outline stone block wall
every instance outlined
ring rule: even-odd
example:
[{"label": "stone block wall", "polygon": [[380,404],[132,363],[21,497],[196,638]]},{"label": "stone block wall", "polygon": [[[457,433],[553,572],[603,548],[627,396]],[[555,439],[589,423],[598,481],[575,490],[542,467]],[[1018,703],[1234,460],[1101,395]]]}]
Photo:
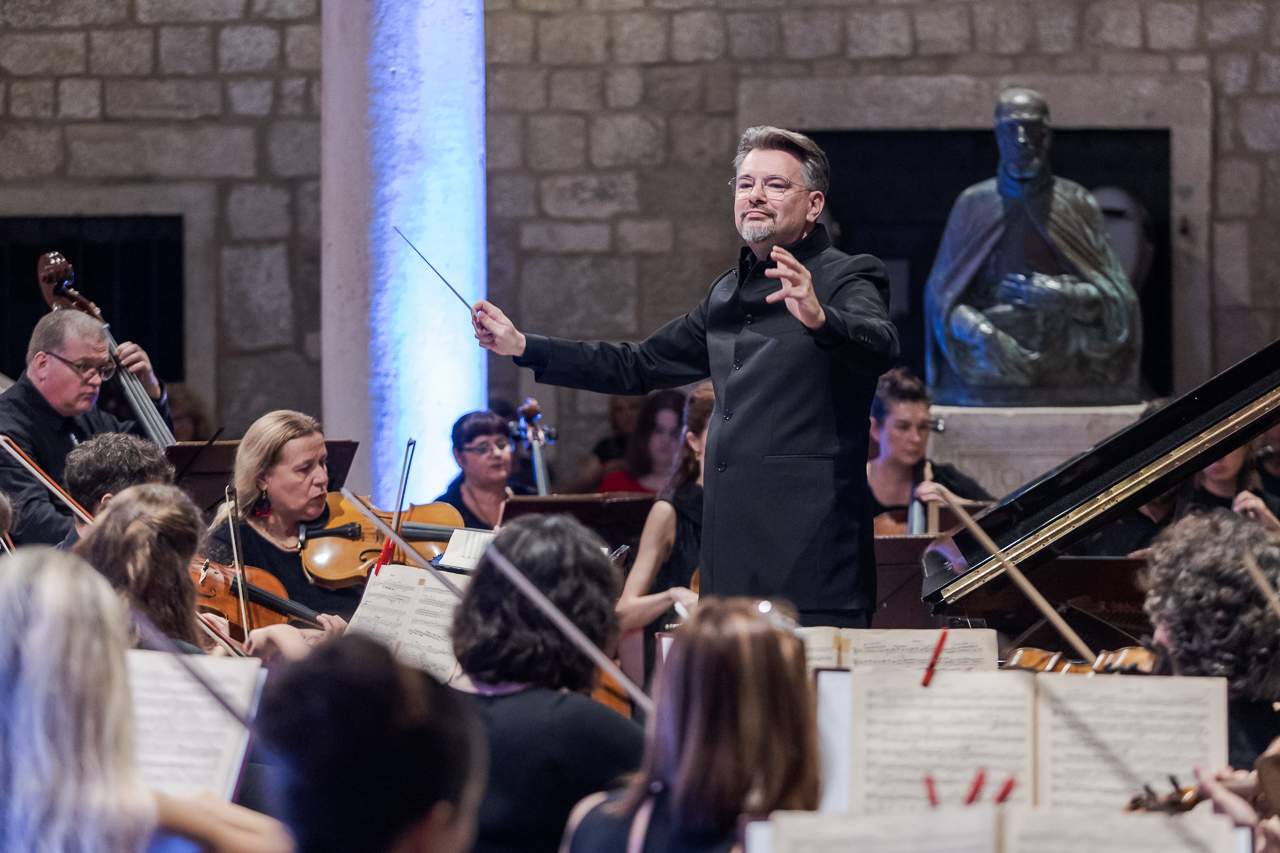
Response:
[{"label": "stone block wall", "polygon": [[205,185],[214,189],[218,207],[208,277],[217,289],[214,314],[198,320],[216,326],[214,351],[193,357],[217,359],[217,381],[208,403],[231,434],[239,434],[262,412],[284,405],[319,414],[319,155],[320,13],[318,0],[0,0],[0,193],[16,188]]},{"label": "stone block wall", "polygon": [[[864,75],[1143,74],[1211,80],[1215,107],[1212,232],[1212,369],[1221,370],[1280,335],[1280,143],[1280,5],[1264,0],[591,0],[486,0],[490,293],[528,331],[619,340],[641,337],[696,304],[716,274],[732,265],[737,247],[727,186],[739,125],[735,99],[740,81],[764,78],[837,78]],[[536,387],[505,360],[492,361],[492,391],[512,398],[537,390],[566,439],[558,449],[557,468],[567,475],[605,430],[603,401],[593,394]]]}]

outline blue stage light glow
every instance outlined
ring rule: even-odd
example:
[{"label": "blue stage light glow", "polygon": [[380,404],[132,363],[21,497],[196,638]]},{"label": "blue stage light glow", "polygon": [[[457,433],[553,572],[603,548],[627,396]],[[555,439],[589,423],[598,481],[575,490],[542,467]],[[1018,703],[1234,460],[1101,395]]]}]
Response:
[{"label": "blue stage light glow", "polygon": [[407,495],[411,501],[422,504],[439,494],[459,472],[451,454],[450,429],[458,416],[487,406],[487,355],[474,341],[468,311],[391,227],[397,225],[470,304],[486,295],[486,210],[485,205],[483,0],[373,0],[369,70],[371,163],[374,190],[370,234],[370,400],[373,442],[371,468],[375,504],[389,508],[394,502],[405,442],[412,436],[418,443]]}]

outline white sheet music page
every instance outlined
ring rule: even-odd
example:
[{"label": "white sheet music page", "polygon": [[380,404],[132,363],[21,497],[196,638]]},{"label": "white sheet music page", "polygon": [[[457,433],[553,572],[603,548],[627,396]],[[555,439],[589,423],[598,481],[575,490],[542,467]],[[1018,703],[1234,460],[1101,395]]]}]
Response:
[{"label": "white sheet music page", "polygon": [[1009,803],[1032,803],[1034,774],[1034,725],[1035,681],[1032,673],[1010,672],[938,672],[928,687],[921,687],[921,672],[878,671],[852,674],[852,722],[850,780],[850,813],[916,812],[928,804],[925,777],[932,775],[941,805],[962,803],[979,768],[985,769],[987,789],[992,792],[1012,776],[1016,779]]},{"label": "white sheet music page", "polygon": [[969,808],[955,807],[924,810],[906,817],[899,815],[827,815],[809,812],[777,812],[773,814],[773,853],[923,853],[997,853],[996,813],[991,805],[979,804]]},{"label": "white sheet music page", "polygon": [[840,666],[840,629],[828,626],[801,627],[797,630],[804,640],[806,657],[806,668],[811,672],[820,668],[836,668]]},{"label": "white sheet music page", "polygon": [[[184,794],[203,790],[231,800],[249,742],[249,732],[230,714],[166,652],[129,650],[127,660],[135,721],[135,752],[143,780],[151,789],[168,794]],[[261,660],[254,658],[226,658],[192,655],[185,659],[199,668],[239,712],[250,716],[256,706]]]},{"label": "white sheet music page", "polygon": [[1153,853],[1234,853],[1233,827],[1229,817],[1200,811],[1177,815],[1117,811],[1109,808],[1097,809],[1025,808],[1009,810],[1005,817],[1003,840],[1003,853]]},{"label": "white sheet music page", "polygon": [[[456,668],[450,637],[453,614],[459,599],[427,570],[405,565],[386,565],[369,581],[359,606],[350,623],[350,630],[367,634],[387,645],[401,662],[426,670],[441,680],[448,681],[454,676]],[[465,591],[470,576],[449,574],[454,585]]]},{"label": "white sheet music page", "polygon": [[[841,666],[856,671],[879,669],[906,669],[921,672],[926,668],[941,635],[941,629],[846,629],[841,631],[842,647]],[[938,671],[973,670],[996,670],[998,664],[997,641],[995,629],[950,629],[937,665]]]},{"label": "white sheet music page", "polygon": [[484,552],[497,533],[493,531],[488,531],[459,528],[454,531],[439,562],[441,566],[470,571],[475,569]]},{"label": "white sheet music page", "polygon": [[1169,775],[1175,775],[1183,785],[1192,783],[1194,767],[1219,768],[1227,765],[1226,681],[1221,678],[1181,678],[1102,675],[1074,678],[1053,674],[1037,675],[1038,696],[1037,713],[1038,804],[1044,806],[1122,808],[1147,782],[1160,792],[1170,789]]}]

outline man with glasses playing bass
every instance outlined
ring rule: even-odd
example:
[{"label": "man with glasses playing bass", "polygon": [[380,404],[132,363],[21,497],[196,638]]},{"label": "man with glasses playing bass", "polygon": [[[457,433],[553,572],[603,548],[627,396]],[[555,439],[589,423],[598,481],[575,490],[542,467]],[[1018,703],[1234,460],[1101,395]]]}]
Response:
[{"label": "man with glasses playing bass", "polygon": [[[700,591],[718,596],[781,597],[795,605],[804,624],[868,627],[876,605],[872,527],[866,477],[869,411],[877,379],[898,357],[898,335],[888,316],[888,281],[883,263],[868,255],[849,256],[835,249],[819,219],[829,182],[828,158],[811,139],[776,127],[749,128],[740,140],[732,189],[735,223],[745,243],[735,268],[720,277],[700,304],[639,343],[573,342],[520,333],[499,309],[484,300],[472,308],[479,344],[534,370],[538,382],[632,396],[712,378],[716,400],[706,445]],[[850,199],[850,204],[876,205],[876,199]]]},{"label": "man with glasses playing bass", "polygon": [[[62,483],[66,455],[80,442],[102,433],[133,433],[146,437],[133,421],[122,421],[95,406],[103,382],[114,375],[118,364],[110,358],[107,327],[93,317],[75,310],[58,310],[44,316],[37,324],[31,336],[26,357],[26,370],[14,385],[0,395],[0,435],[6,435],[55,481]],[[16,523],[11,534],[17,544],[59,544],[75,526],[72,513],[6,453],[0,452],[0,490],[11,497],[15,505]],[[121,343],[115,352],[120,366],[136,376],[168,426],[172,428],[167,398],[147,355],[136,343]]]}]

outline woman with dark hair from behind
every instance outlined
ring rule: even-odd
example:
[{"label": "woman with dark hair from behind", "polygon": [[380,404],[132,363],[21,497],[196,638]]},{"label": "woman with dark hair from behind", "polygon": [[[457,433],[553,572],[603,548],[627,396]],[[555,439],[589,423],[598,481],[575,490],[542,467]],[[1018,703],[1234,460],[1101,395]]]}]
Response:
[{"label": "woman with dark hair from behind", "polygon": [[287,666],[267,685],[257,723],[265,742],[283,762],[279,806],[303,853],[469,853],[474,838],[477,808],[483,791],[486,766],[484,731],[462,697],[434,680],[429,674],[398,664],[390,652],[371,639],[350,634],[318,648],[308,657]]},{"label": "woman with dark hair from behind", "polygon": [[1178,675],[1224,677],[1228,685],[1228,745],[1230,765],[1247,769],[1280,732],[1280,716],[1272,706],[1280,697],[1280,636],[1264,595],[1245,568],[1243,556],[1250,553],[1273,588],[1280,584],[1280,539],[1252,521],[1222,509],[1183,518],[1159,536],[1151,546],[1145,610],[1155,628],[1154,639],[1168,650],[1172,670]]},{"label": "woman with dark hair from behind", "polygon": [[[466,677],[458,687],[475,694],[472,698],[487,731],[490,751],[489,783],[481,807],[476,853],[554,853],[572,806],[589,793],[615,784],[619,777],[638,768],[644,743],[641,727],[587,696],[596,681],[596,666],[542,613],[512,586],[490,561],[482,558],[455,613],[452,634],[455,655]],[[616,571],[604,552],[604,541],[568,515],[526,515],[503,527],[492,545],[523,572],[596,646],[607,647],[616,637],[615,603],[620,585]]]},{"label": "woman with dark hair from behind", "polygon": [[713,387],[709,381],[694,387],[688,396],[683,414],[684,427],[678,465],[669,483],[654,503],[646,519],[635,558],[616,608],[622,634],[643,626],[644,680],[648,681],[654,662],[656,632],[677,619],[676,603],[691,613],[697,606],[697,594],[693,589],[695,573],[700,564],[703,499],[703,461],[709,424],[715,401]]},{"label": "woman with dark hair from behind", "polygon": [[515,494],[529,494],[536,491],[512,478],[514,453],[508,420],[491,411],[481,411],[465,414],[455,422],[452,431],[453,456],[462,473],[436,501],[447,503],[458,509],[465,527],[491,530],[500,523],[506,500]]},{"label": "woman with dark hair from behind", "polygon": [[634,853],[628,838],[634,833],[643,840],[643,853],[728,853],[740,839],[736,835],[741,818],[764,818],[775,809],[814,810],[821,794],[815,703],[806,673],[804,642],[795,632],[794,616],[773,603],[739,599],[704,599],[697,612],[679,628],[658,679],[643,766],[627,787],[586,798],[573,810],[560,853]]},{"label": "woman with dark hair from behind", "polygon": [[658,390],[646,396],[637,417],[635,429],[627,443],[626,466],[624,470],[612,472],[603,478],[599,487],[599,492],[657,493],[665,487],[673,472],[679,451],[685,395],[677,390]]}]

